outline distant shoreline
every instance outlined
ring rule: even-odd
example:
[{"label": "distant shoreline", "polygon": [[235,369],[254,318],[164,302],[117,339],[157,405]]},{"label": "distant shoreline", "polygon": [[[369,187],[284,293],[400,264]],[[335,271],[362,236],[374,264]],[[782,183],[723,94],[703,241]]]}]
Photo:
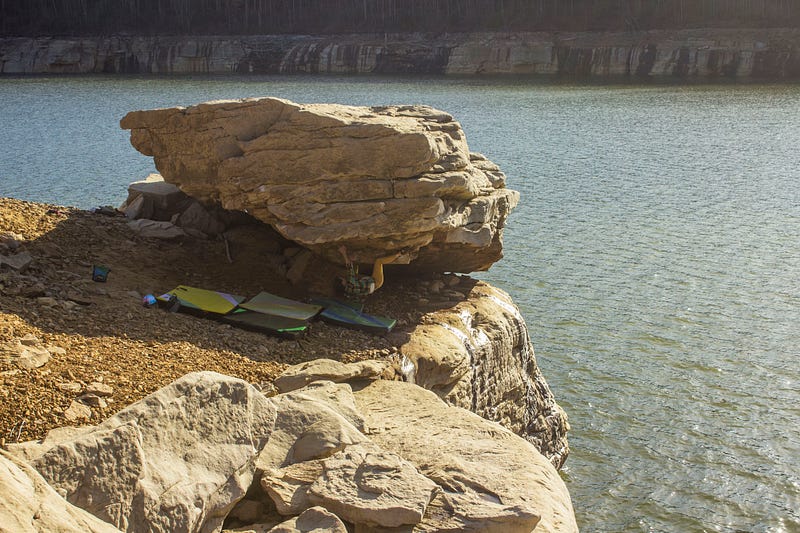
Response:
[{"label": "distant shoreline", "polygon": [[151,75],[200,74],[326,74],[488,76],[517,76],[547,79],[628,80],[674,80],[678,82],[759,81],[790,81],[800,79],[800,29],[708,29],[620,32],[555,32],[404,34],[289,35],[237,36],[233,35],[183,36],[11,37],[0,39],[0,75],[56,74],[128,74]]}]

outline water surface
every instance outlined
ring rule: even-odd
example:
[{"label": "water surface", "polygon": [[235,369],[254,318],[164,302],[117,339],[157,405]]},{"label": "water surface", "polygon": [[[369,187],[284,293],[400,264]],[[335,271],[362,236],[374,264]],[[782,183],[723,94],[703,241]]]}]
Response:
[{"label": "water surface", "polygon": [[512,293],[529,325],[539,363],[557,398],[570,415],[572,452],[564,472],[582,531],[800,531],[800,188],[800,86],[657,86],[542,85],[520,80],[277,77],[215,78],[0,78],[0,195],[84,207],[122,202],[127,184],[153,171],[152,160],[135,152],[117,122],[129,110],[191,104],[212,99],[272,95],[303,102],[336,102],[364,105],[423,103],[452,112],[463,124],[471,148],[498,163],[523,197],[506,230],[506,257],[482,277]]}]

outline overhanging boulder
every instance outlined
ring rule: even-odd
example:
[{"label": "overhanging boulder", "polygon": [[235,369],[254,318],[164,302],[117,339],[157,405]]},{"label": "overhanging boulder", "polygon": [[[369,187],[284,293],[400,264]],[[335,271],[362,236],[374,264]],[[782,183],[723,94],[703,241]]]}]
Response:
[{"label": "overhanging boulder", "polygon": [[282,235],[335,262],[343,261],[337,249],[344,244],[354,262],[370,263],[379,258],[402,252],[396,263],[412,263],[419,269],[461,272],[484,270],[502,257],[502,230],[508,215],[518,201],[519,193],[505,188],[505,178],[498,167],[479,154],[470,153],[461,126],[448,114],[426,106],[357,107],[331,104],[298,104],[277,98],[254,98],[203,103],[195,106],[131,112],[122,119],[120,127],[131,130],[131,144],[143,154],[152,156],[164,179],[204,203],[219,203],[226,209],[244,211],[276,228]]}]

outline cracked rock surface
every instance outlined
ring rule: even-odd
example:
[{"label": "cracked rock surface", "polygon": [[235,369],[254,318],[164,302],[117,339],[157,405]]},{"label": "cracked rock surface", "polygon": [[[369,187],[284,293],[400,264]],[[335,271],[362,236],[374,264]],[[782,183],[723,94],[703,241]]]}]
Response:
[{"label": "cracked rock surface", "polygon": [[277,97],[206,102],[194,106],[129,112],[121,121],[122,128],[131,130],[131,144],[139,151],[152,157],[164,180],[177,186],[185,193],[207,204],[219,203],[226,209],[244,211],[271,225],[285,237],[333,261],[341,262],[339,246],[346,246],[353,262],[371,263],[378,258],[400,253],[395,263],[412,263],[418,270],[468,272],[485,269],[502,257],[502,231],[507,217],[518,201],[519,193],[505,188],[505,177],[497,166],[480,154],[470,152],[461,126],[450,114],[425,106],[358,107],[332,104],[297,104]]}]

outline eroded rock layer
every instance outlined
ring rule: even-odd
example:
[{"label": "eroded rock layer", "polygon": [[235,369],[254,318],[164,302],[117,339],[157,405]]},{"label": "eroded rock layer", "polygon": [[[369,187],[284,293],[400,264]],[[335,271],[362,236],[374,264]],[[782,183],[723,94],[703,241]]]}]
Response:
[{"label": "eroded rock layer", "polygon": [[505,188],[505,178],[498,167],[479,154],[470,153],[461,127],[449,114],[424,106],[357,107],[328,104],[297,104],[274,97],[202,103],[196,106],[131,112],[121,122],[122,128],[131,130],[131,143],[138,151],[154,157],[156,166],[166,181],[177,185],[185,193],[205,203],[220,203],[225,209],[245,211],[276,228],[284,236],[333,261],[342,261],[338,248],[344,244],[353,261],[367,263],[398,253],[395,263],[412,263],[420,269],[461,272],[485,270],[502,256],[502,231],[506,218],[518,201],[518,193]]}]

